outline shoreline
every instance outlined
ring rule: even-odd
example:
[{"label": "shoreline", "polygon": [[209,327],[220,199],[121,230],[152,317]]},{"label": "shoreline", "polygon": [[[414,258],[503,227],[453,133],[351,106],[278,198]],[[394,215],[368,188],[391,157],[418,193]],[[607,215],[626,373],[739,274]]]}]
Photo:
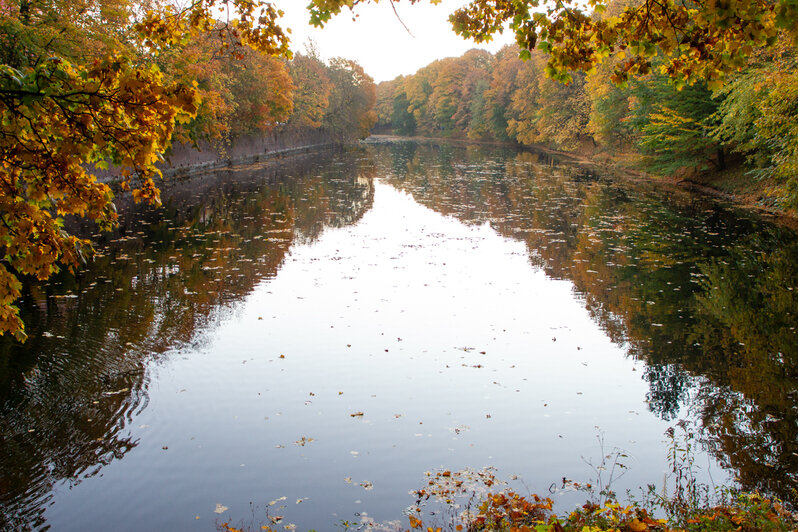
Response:
[{"label": "shoreline", "polygon": [[333,147],[338,144],[334,142],[326,142],[278,149],[261,153],[236,157],[221,158],[213,161],[199,163],[163,169],[163,179],[184,179],[205,173],[225,168],[242,165],[248,165],[294,155],[302,154]]},{"label": "shoreline", "polygon": [[[731,191],[725,191],[710,184],[698,182],[690,179],[671,176],[659,176],[625,165],[623,161],[606,153],[587,154],[576,151],[564,151],[537,144],[533,145],[524,145],[510,142],[488,141],[417,136],[403,136],[391,134],[374,134],[367,138],[380,142],[406,141],[425,142],[444,142],[460,145],[473,145],[500,146],[532,150],[555,156],[567,161],[612,173],[620,177],[637,181],[647,181],[675,187],[731,204],[735,207],[752,212],[769,219],[776,223],[798,230],[798,213],[763,204],[749,194]],[[723,180],[724,172],[710,172],[707,181]]]}]

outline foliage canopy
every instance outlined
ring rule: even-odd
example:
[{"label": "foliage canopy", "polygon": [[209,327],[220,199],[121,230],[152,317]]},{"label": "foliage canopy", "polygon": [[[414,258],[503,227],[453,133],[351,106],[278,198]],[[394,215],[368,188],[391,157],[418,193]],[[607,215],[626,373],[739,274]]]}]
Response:
[{"label": "foliage canopy", "polygon": [[[501,33],[507,28],[513,33],[523,59],[529,59],[531,51],[537,48],[549,54],[547,74],[560,81],[570,81],[569,71],[579,70],[590,72],[608,56],[620,58],[612,80],[623,84],[632,75],[650,73],[654,64],[654,57],[661,56],[661,71],[681,86],[702,79],[707,80],[711,88],[720,87],[728,74],[742,67],[756,48],[775,45],[780,30],[786,30],[794,39],[798,39],[798,4],[793,0],[750,0],[694,2],[671,0],[626,1],[621,9],[609,10],[610,0],[589,0],[585,3],[577,0],[474,0],[450,16],[454,30],[462,36],[480,42],[490,41],[496,33]],[[352,9],[371,0],[314,0],[311,4],[311,23],[321,26],[345,7]],[[421,0],[406,0],[413,5]],[[441,0],[429,0],[434,5]]]},{"label": "foliage canopy", "polygon": [[529,57],[529,52],[536,47],[550,54],[547,72],[553,78],[564,81],[570,80],[569,70],[592,71],[599,62],[611,55],[620,59],[613,75],[613,81],[624,84],[630,75],[651,73],[655,57],[660,56],[662,61],[661,71],[681,86],[702,79],[708,80],[711,89],[722,84],[727,74],[742,67],[755,48],[775,44],[779,29],[790,31],[794,39],[798,37],[798,5],[790,0],[747,0],[732,2],[717,1],[690,3],[667,0],[647,0],[631,2],[615,13],[605,13],[610,3],[605,0],[588,0],[587,5],[571,0],[548,3],[539,1],[475,0],[452,15],[451,20],[457,33],[481,42],[488,40],[506,25],[514,32],[522,57]]}]

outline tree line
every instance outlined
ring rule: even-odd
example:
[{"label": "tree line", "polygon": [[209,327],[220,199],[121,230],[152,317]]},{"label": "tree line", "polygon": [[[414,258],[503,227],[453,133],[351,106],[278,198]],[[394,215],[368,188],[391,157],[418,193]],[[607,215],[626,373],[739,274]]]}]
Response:
[{"label": "tree line", "polygon": [[200,102],[195,116],[184,123],[178,124],[172,140],[195,144],[200,141],[231,143],[238,138],[275,132],[288,138],[296,137],[309,130],[320,130],[337,142],[347,142],[366,137],[377,119],[373,109],[376,97],[376,89],[373,81],[356,61],[337,57],[326,63],[320,59],[318,51],[311,45],[305,53],[296,53],[289,59],[266,55],[248,48],[233,52],[224,49],[216,34],[210,33],[169,51],[158,63],[159,69],[178,81],[195,84]]},{"label": "tree line", "polygon": [[[538,49],[525,52],[516,45],[508,45],[495,54],[473,48],[460,57],[437,60],[413,74],[377,85],[377,131],[392,131],[398,134],[537,144],[568,151],[603,152],[614,158],[629,157],[653,173],[695,178],[704,173],[742,164],[752,179],[765,180],[760,189],[770,191],[767,200],[785,209],[798,207],[798,77],[795,41],[785,33],[779,33],[771,46],[754,49],[741,67],[725,74],[723,81],[703,78],[684,83],[669,75],[665,56],[652,57],[649,72],[619,81],[616,73],[625,60],[621,55],[611,57],[585,71],[571,72],[563,83],[551,69],[552,57]],[[622,2],[611,2],[602,16],[621,10]]]}]

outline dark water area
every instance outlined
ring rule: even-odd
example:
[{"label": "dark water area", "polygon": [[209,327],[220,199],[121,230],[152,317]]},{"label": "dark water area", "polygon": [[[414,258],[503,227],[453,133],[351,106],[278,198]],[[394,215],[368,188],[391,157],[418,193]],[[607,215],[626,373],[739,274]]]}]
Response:
[{"label": "dark water area", "polygon": [[533,153],[504,148],[395,142],[370,144],[230,170],[168,185],[162,209],[122,203],[122,224],[115,234],[97,235],[99,257],[84,271],[28,287],[21,305],[30,338],[24,346],[5,340],[0,345],[0,529],[214,530],[220,521],[266,523],[265,510],[303,529],[329,530],[346,521],[407,524],[402,511],[415,501],[407,492],[426,485],[425,472],[496,467],[496,475],[553,498],[561,509],[584,501],[584,495],[560,488],[562,478],[588,482],[597,474],[592,468],[607,450],[622,449],[627,473],[612,485],[620,493],[653,484],[660,490],[669,486],[669,427],[693,443],[694,474],[705,484],[728,483],[798,502],[798,423],[796,403],[798,350],[798,240],[792,230],[681,190],[617,179]]}]

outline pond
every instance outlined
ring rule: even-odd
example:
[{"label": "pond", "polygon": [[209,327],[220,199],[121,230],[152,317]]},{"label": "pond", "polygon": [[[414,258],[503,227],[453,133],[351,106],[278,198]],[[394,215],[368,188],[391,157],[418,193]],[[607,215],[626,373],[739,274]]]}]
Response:
[{"label": "pond", "polygon": [[0,357],[0,527],[5,529],[214,530],[220,522],[267,524],[266,511],[301,529],[330,530],[348,521],[407,522],[402,512],[416,500],[408,492],[426,486],[429,473],[488,468],[522,492],[551,496],[562,510],[586,500],[561,481],[597,481],[603,455],[620,462],[610,486],[620,493],[673,486],[668,454],[675,442],[691,442],[692,470],[707,485],[732,483],[792,500],[798,478],[797,337],[798,240],[792,230],[681,190],[613,177],[537,153],[498,147],[406,142],[371,142],[351,149],[308,154],[255,166],[237,167],[168,185],[162,209],[120,204],[122,222],[115,234],[97,235],[99,255],[86,271],[28,288],[21,306],[31,339],[21,346],[5,340]]}]

